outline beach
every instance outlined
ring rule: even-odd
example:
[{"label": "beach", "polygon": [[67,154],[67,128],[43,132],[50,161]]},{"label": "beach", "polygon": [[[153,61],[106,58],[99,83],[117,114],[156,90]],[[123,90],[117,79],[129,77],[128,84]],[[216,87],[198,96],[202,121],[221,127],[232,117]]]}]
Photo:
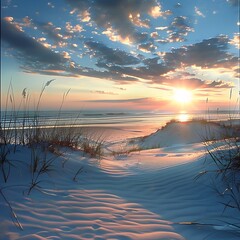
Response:
[{"label": "beach", "polygon": [[[6,184],[1,180],[2,190],[9,203],[0,198],[1,212],[0,223],[1,239],[124,239],[176,239],[180,240],[225,239],[234,240],[240,237],[238,210],[224,207],[222,197],[214,190],[213,179],[215,185],[221,186],[221,181],[212,173],[198,177],[200,172],[217,169],[206,150],[203,142],[209,129],[215,133],[215,138],[221,139],[224,128],[211,122],[207,125],[199,120],[194,122],[173,122],[158,131],[146,134],[146,128],[142,130],[133,126],[109,128],[92,128],[93,133],[104,137],[104,154],[99,158],[93,158],[81,151],[72,150],[68,148],[61,148],[62,154],[56,157],[52,166],[52,170],[41,175],[38,179],[38,185],[28,194],[31,176],[27,166],[31,156],[31,148],[24,146],[17,146],[15,151],[9,155],[9,159],[15,160],[15,167],[11,169],[11,174]],[[46,159],[54,158],[53,153],[47,153]]]},{"label": "beach", "polygon": [[0,240],[235,240],[240,239],[240,79],[239,71],[240,25],[239,16],[240,0],[198,1],[122,0],[69,0],[33,1],[1,0],[1,65],[0,108]]}]

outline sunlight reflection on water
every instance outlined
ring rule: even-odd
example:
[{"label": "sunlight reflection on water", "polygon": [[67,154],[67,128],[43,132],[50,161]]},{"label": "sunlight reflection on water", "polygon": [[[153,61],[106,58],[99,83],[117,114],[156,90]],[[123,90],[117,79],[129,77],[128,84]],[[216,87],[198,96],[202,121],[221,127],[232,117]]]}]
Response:
[{"label": "sunlight reflection on water", "polygon": [[183,122],[185,122],[189,120],[189,114],[186,113],[182,113],[177,116],[178,121]]}]

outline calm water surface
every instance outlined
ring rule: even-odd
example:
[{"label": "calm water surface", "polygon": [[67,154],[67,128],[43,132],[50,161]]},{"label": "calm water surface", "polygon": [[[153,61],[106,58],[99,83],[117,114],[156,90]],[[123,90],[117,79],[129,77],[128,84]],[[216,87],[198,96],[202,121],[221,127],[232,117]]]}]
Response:
[{"label": "calm water surface", "polygon": [[235,112],[207,112],[209,113],[204,112],[186,113],[187,112],[177,113],[146,112],[130,112],[90,111],[84,111],[80,112],[76,111],[61,111],[60,113],[57,111],[40,111],[36,113],[29,111],[26,113],[21,111],[17,112],[1,112],[1,125],[9,126],[13,124],[20,127],[24,124],[27,126],[33,126],[35,120],[39,125],[43,127],[62,126],[74,126],[78,127],[85,126],[105,127],[124,126],[150,126],[154,127],[159,128],[163,126],[168,122],[173,119],[180,121],[187,121],[193,119],[222,120],[226,120],[230,118],[239,118],[239,113]]}]

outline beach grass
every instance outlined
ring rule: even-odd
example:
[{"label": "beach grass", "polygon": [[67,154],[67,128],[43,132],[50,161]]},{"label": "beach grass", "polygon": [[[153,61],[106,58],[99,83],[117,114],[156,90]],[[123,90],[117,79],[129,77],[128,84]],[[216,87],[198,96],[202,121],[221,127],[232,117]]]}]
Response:
[{"label": "beach grass", "polygon": [[[221,202],[224,206],[224,210],[227,208],[231,208],[236,209],[240,212],[240,124],[238,116],[231,115],[230,107],[229,109],[229,117],[228,121],[222,121],[219,119],[213,123],[221,127],[225,130],[217,140],[214,136],[213,138],[214,133],[213,129],[206,125],[205,133],[208,135],[203,138],[203,142],[208,156],[210,156],[211,162],[209,163],[214,163],[216,167],[214,170],[209,170],[201,172],[196,178],[197,178],[206,174],[214,174],[215,178],[215,181],[213,181],[214,188],[218,195],[222,197],[222,202]],[[230,90],[229,103],[231,102],[232,89]],[[210,119],[208,105],[207,107],[208,119]],[[218,114],[218,108],[217,110],[217,116]],[[218,180],[220,179],[220,185]],[[236,120],[238,122],[236,125]]]},{"label": "beach grass", "polygon": [[[34,108],[31,112],[30,110],[31,100],[30,94],[25,87],[21,94],[21,100],[18,106],[16,103],[15,98],[15,93],[12,84],[10,84],[7,95],[7,99],[5,105],[5,109],[2,113],[2,119],[0,127],[0,174],[4,183],[8,183],[12,171],[11,170],[14,166],[11,155],[17,151],[18,146],[24,146],[30,150],[25,152],[30,156],[23,156],[29,162],[26,162],[29,173],[28,185],[24,187],[26,195],[30,195],[33,190],[42,191],[43,176],[49,176],[49,172],[54,171],[54,165],[58,158],[58,157],[63,155],[63,148],[69,148],[83,151],[88,156],[99,159],[102,157],[103,153],[104,138],[100,135],[98,137],[96,133],[91,134],[87,132],[83,134],[81,129],[75,127],[74,120],[72,124],[64,125],[59,126],[59,122],[63,105],[70,90],[63,94],[62,100],[58,112],[56,122],[50,128],[42,127],[40,119],[40,113],[41,101],[44,97],[45,92],[47,88],[53,81],[53,79],[43,84]],[[22,228],[15,212],[3,190],[6,186],[1,183],[0,192],[3,198],[11,210],[18,227]],[[72,178],[73,181],[77,181],[78,176],[82,173],[83,167],[80,165]],[[124,152],[129,154],[130,150],[124,150]],[[120,152],[113,154],[123,154],[123,151]],[[20,158],[15,161],[22,161]],[[61,165],[64,167],[65,163]],[[132,151],[138,150],[137,148]]]},{"label": "beach grass", "polygon": [[[51,127],[47,128],[41,125],[40,114],[41,101],[47,88],[54,80],[54,79],[48,81],[43,85],[33,110],[30,111],[29,106],[33,104],[29,94],[26,88],[24,88],[21,94],[21,100],[18,105],[16,104],[15,95],[12,84],[9,85],[4,111],[1,112],[0,137],[0,176],[4,183],[6,184],[11,176],[11,170],[15,165],[10,156],[16,152],[18,146],[27,147],[30,151],[25,152],[30,156],[24,156],[25,159],[29,159],[28,166],[30,179],[29,180],[29,186],[26,186],[28,195],[35,189],[41,191],[42,175],[47,175],[54,170],[54,164],[58,157],[64,154],[64,148],[68,148],[82,151],[88,154],[92,157],[100,159],[102,155],[103,140],[100,135],[96,140],[92,140],[90,135],[87,137],[82,135],[82,129],[75,127],[75,123],[78,119],[74,119],[72,123],[59,126],[62,108],[70,90],[64,93],[60,105],[55,123]],[[11,209],[13,208],[2,190],[6,187],[2,183],[0,187],[1,194]],[[74,182],[81,171],[79,169],[73,178]],[[17,158],[15,161],[20,162],[23,160]],[[17,219],[17,215],[13,212],[15,216],[15,220]],[[18,226],[21,226],[18,221]],[[64,167],[65,163],[61,165]]]},{"label": "beach grass", "polygon": [[[232,136],[227,137],[223,136],[223,139],[219,141],[215,140],[205,142],[205,145],[207,153],[216,166],[216,169],[210,172],[216,174],[215,175],[216,179],[220,179],[221,184],[215,184],[215,189],[222,198],[222,204],[226,207],[234,208],[240,211],[240,147],[239,143],[240,143],[239,137],[236,130],[234,131]],[[209,173],[209,170],[203,173],[205,174]]]}]

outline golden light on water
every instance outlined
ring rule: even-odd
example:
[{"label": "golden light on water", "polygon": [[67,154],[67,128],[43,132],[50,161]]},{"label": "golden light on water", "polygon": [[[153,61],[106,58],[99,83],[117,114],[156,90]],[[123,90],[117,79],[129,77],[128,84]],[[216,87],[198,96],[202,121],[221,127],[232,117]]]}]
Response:
[{"label": "golden light on water", "polygon": [[189,120],[189,115],[186,113],[182,113],[177,116],[178,121],[183,122],[185,122]]}]

